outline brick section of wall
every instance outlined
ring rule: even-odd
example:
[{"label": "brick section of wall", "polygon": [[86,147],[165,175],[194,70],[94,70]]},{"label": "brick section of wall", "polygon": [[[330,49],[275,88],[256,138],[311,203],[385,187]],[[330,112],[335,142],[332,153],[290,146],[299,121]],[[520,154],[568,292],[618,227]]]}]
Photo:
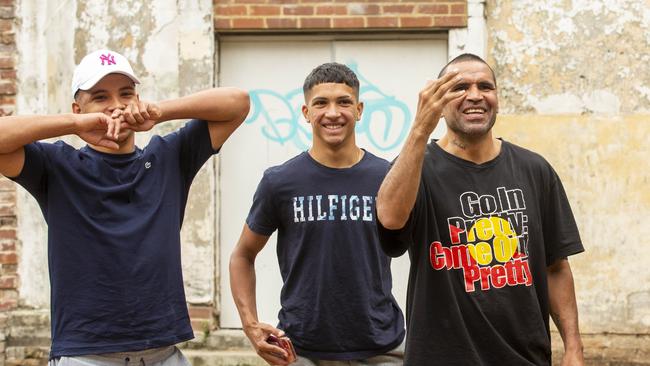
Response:
[{"label": "brick section of wall", "polygon": [[[14,183],[0,175],[0,365],[4,365],[8,346],[7,342],[9,311],[18,308],[18,285],[17,266],[18,262],[16,228],[17,224],[16,211],[16,192]],[[16,61],[15,20],[16,7],[15,0],[0,0],[0,116],[11,115],[15,113],[15,100],[17,84],[16,79]]]},{"label": "brick section of wall", "polygon": [[[0,311],[7,311],[17,307],[18,295],[17,289],[18,285],[17,268],[18,259],[16,248],[16,195],[14,183],[5,178],[0,176]],[[15,18],[15,0],[1,0],[0,5],[0,116],[15,114],[16,79],[16,67]]]},{"label": "brick section of wall", "polygon": [[463,27],[467,27],[467,0],[359,0],[355,1],[333,0],[328,1],[318,0],[214,0],[214,23],[216,32],[302,30],[336,31],[355,30],[436,30]]},{"label": "brick section of wall", "polygon": [[216,316],[216,312],[214,306],[208,305],[198,305],[188,304],[188,309],[191,321],[192,328],[196,332],[208,332],[213,330],[217,328]]},{"label": "brick section of wall", "polygon": [[9,115],[13,114],[15,110],[16,78],[16,62],[15,57],[16,53],[15,32],[15,0],[2,0],[0,3],[0,116]]}]

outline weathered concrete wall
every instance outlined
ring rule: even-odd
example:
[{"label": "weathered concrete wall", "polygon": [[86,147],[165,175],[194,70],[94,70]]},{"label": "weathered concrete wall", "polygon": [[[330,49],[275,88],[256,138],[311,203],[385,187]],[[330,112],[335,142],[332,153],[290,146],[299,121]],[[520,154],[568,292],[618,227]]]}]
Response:
[{"label": "weathered concrete wall", "polygon": [[495,68],[499,82],[500,109],[503,114],[499,118],[496,129],[499,135],[542,154],[551,162],[563,180],[580,228],[586,252],[571,259],[576,283],[582,332],[616,338],[616,334],[644,334],[646,353],[650,346],[647,341],[650,330],[650,259],[650,197],[649,148],[646,140],[650,133],[650,74],[647,69],[650,58],[650,0],[609,1],[563,0],[526,0],[510,1],[488,0],[486,5],[488,28],[488,60]]},{"label": "weathered concrete wall", "polygon": [[629,333],[650,334],[650,272],[646,268],[650,262],[650,226],[647,221],[650,216],[650,172],[647,161],[650,150],[645,140],[650,134],[650,115],[616,116],[577,116],[501,115],[495,128],[496,133],[510,141],[540,153],[552,164],[560,176],[569,197],[587,251],[570,259],[575,277],[582,332],[588,333]]},{"label": "weathered concrete wall", "polygon": [[[69,94],[69,86],[74,66],[86,53],[98,48],[110,48],[122,53],[130,60],[142,83],[137,89],[142,99],[155,101],[176,97],[213,86],[213,56],[212,2],[208,0],[159,0],[142,2],[129,0],[101,1],[47,1],[19,0],[20,28],[19,98],[17,110],[19,114],[69,112],[72,98]],[[215,159],[208,162],[196,179],[190,194],[182,235],[183,243],[183,262],[187,298],[190,303],[213,304],[214,294],[216,215]],[[49,300],[46,254],[45,224],[33,199],[22,191],[19,200],[19,236],[22,246],[19,268],[21,277],[20,300],[23,305],[34,307],[46,307]],[[154,133],[163,134],[177,128],[181,124],[172,122],[157,127]],[[143,134],[137,137],[137,145],[144,146],[151,135]],[[80,139],[70,138],[72,144],[81,145]]]},{"label": "weathered concrete wall", "polygon": [[504,113],[633,113],[650,112],[650,74],[647,69],[650,58],[650,0],[520,0],[514,1],[488,0],[487,5],[488,17],[490,63],[494,65],[500,82],[500,99]]}]

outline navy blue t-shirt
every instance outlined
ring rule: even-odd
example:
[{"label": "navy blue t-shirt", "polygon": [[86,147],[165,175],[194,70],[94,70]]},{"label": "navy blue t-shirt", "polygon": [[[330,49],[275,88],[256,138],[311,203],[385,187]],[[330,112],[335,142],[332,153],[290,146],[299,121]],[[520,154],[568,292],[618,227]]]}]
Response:
[{"label": "navy blue t-shirt", "polygon": [[367,358],[384,353],[398,346],[404,338],[404,318],[391,292],[392,284],[389,258],[381,251],[376,230],[375,201],[379,187],[390,166],[388,162],[366,151],[361,161],[352,167],[343,169],[329,168],[318,163],[306,151],[281,165],[266,170],[255,194],[253,204],[246,222],[252,231],[262,235],[270,235],[278,229],[277,255],[284,284],[281,293],[280,327],[291,338],[299,355],[315,359],[348,360]]},{"label": "navy blue t-shirt", "polygon": [[139,350],[170,345],[193,338],[184,292],[180,252],[180,231],[190,184],[200,168],[215,151],[212,149],[206,122],[193,120],[179,130],[164,137],[154,136],[145,149],[136,148],[134,153],[116,155],[102,153],[87,147],[76,149],[61,141],[52,144],[37,142],[25,146],[25,163],[22,172],[14,180],[28,190],[38,201],[48,226],[48,257],[51,285],[52,345],[50,357],[54,357]]}]

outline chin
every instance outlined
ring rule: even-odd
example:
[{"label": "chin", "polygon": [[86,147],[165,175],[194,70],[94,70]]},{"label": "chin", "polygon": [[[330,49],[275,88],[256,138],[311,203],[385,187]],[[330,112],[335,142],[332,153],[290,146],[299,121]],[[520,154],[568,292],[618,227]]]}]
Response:
[{"label": "chin", "polygon": [[127,142],[129,138],[131,138],[134,134],[134,132],[130,130],[123,130],[125,131],[121,131],[118,135],[117,142],[121,144],[122,143]]}]

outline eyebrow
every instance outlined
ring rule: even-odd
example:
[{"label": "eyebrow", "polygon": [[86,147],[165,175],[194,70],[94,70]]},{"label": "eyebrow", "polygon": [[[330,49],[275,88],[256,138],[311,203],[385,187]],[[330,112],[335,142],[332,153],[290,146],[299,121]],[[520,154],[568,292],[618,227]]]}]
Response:
[{"label": "eyebrow", "polygon": [[[90,92],[91,95],[95,95],[101,93],[105,93],[109,91],[105,89],[100,89]],[[117,91],[133,90],[135,90],[135,87],[133,86],[126,86],[121,88]]]},{"label": "eyebrow", "polygon": [[[495,83],[492,81],[491,80],[483,79],[484,80],[479,80],[475,82],[478,85],[489,85],[493,87],[495,87]],[[471,84],[473,84],[473,82],[465,81],[461,81],[457,83],[456,86],[467,86]]]},{"label": "eyebrow", "polygon": [[[346,95],[344,96],[340,96],[336,98],[337,102],[339,100],[354,99],[352,95]],[[312,97],[312,101],[329,100],[329,98],[322,96],[317,96],[313,98]]]}]

